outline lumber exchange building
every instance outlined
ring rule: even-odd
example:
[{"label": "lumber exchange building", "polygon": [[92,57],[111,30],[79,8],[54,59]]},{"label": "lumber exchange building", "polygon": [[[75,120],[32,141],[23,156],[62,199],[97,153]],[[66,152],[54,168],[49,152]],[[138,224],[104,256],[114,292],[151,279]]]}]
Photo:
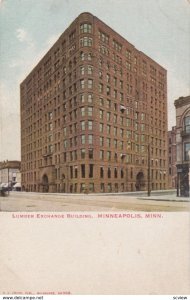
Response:
[{"label": "lumber exchange building", "polygon": [[[145,54],[138,50],[130,43],[96,17],[89,13],[82,13],[72,23],[21,84],[20,88],[21,98],[21,151],[22,189],[27,191],[76,193],[85,192],[118,192],[142,190],[146,190],[148,182],[148,160],[150,163],[150,181],[151,189],[167,189],[168,176],[167,171],[167,73],[165,69]],[[151,151],[148,156],[148,147]]]}]

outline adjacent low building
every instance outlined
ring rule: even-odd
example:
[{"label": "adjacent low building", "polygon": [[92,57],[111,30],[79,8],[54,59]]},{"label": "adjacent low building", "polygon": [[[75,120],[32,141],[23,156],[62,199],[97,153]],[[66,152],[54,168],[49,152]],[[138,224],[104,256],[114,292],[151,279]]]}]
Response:
[{"label": "adjacent low building", "polygon": [[7,161],[0,162],[0,184],[1,186],[7,188],[8,186],[12,189],[17,183],[17,189],[18,187],[18,190],[21,185],[21,171],[20,173],[21,166],[21,162],[19,161]]},{"label": "adjacent low building", "polygon": [[180,97],[179,99],[175,100],[176,114],[176,135],[177,155],[177,195],[179,196],[188,197],[190,193],[190,96],[186,96],[188,97]]}]

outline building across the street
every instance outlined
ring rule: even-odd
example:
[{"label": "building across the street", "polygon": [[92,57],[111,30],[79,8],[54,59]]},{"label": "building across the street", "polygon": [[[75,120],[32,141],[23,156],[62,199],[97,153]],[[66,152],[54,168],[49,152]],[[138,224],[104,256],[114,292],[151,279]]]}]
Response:
[{"label": "building across the street", "polygon": [[177,178],[176,161],[176,127],[174,126],[173,125],[172,130],[168,131],[168,181],[169,179],[168,187],[171,188],[176,188],[177,186]]},{"label": "building across the street", "polygon": [[[21,84],[20,88],[21,98],[21,157],[22,189],[30,191],[53,192],[117,192],[146,190],[150,182],[151,190],[167,188],[168,179],[167,128],[167,73],[164,68],[134,46],[96,17],[89,13],[82,13],[72,23]],[[148,168],[151,174],[148,178]]]},{"label": "building across the street", "polygon": [[180,97],[179,99],[175,100],[176,114],[176,135],[177,155],[177,195],[180,196],[189,196],[190,186],[190,96],[186,96],[188,97]]},{"label": "building across the street", "polygon": [[0,162],[0,186],[6,188],[10,187],[9,188],[11,189],[15,187],[15,185],[17,185],[17,189],[21,189],[21,171],[20,173],[21,166],[21,162],[19,161],[7,161]]}]

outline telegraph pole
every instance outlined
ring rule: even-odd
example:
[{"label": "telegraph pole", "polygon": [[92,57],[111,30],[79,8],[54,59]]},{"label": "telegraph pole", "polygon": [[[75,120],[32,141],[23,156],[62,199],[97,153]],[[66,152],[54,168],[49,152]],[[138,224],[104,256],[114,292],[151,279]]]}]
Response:
[{"label": "telegraph pole", "polygon": [[148,157],[148,177],[147,175],[148,183],[148,187],[147,196],[150,196],[151,192],[150,181],[150,170],[151,172],[150,167],[151,169],[150,161],[151,163],[150,156],[150,144],[148,144],[148,148],[147,149],[148,153],[146,154],[148,154],[147,159]]}]

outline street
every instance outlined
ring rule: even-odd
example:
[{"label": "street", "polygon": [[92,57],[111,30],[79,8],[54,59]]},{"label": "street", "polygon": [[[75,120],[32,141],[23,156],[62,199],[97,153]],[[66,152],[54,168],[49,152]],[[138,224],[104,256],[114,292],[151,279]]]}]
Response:
[{"label": "street", "polygon": [[124,211],[145,211],[149,212],[154,211],[167,212],[190,211],[190,203],[189,198],[185,199],[176,198],[174,195],[155,195],[148,198],[136,195],[108,194],[47,194],[37,193],[15,192],[10,192],[8,197],[0,197],[0,210],[5,212],[20,211],[24,212],[33,211]]}]

